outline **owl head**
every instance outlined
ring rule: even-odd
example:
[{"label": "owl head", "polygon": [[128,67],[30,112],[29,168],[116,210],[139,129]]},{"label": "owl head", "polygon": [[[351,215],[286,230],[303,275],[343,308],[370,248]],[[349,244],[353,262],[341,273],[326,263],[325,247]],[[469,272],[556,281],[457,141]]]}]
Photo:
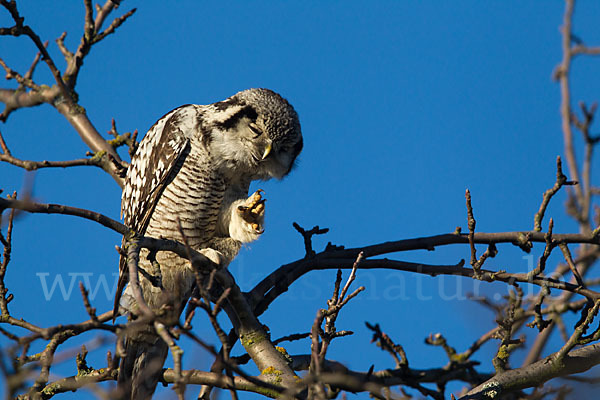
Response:
[{"label": "owl head", "polygon": [[226,100],[212,104],[215,114],[222,118],[217,123],[220,132],[213,134],[213,142],[212,146],[216,151],[215,155],[221,159],[225,174],[245,175],[253,179],[281,178],[288,174],[294,165],[296,159],[303,147],[303,143],[300,125],[297,113],[291,105],[280,95],[268,89],[250,89],[239,92]]}]

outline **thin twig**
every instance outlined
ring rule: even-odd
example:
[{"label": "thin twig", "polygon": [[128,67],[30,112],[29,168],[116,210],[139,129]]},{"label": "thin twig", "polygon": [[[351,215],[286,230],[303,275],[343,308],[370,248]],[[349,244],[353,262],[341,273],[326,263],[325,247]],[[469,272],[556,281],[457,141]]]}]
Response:
[{"label": "thin twig", "polygon": [[302,236],[304,241],[305,251],[305,257],[312,257],[315,253],[312,246],[312,236],[317,235],[321,235],[329,232],[329,228],[320,228],[318,225],[307,231],[294,221],[293,226]]},{"label": "thin twig", "polygon": [[549,221],[548,231],[545,235],[545,240],[546,242],[543,254],[540,257],[537,267],[533,270],[529,272],[531,277],[535,277],[544,272],[547,260],[553,250],[557,246],[552,237],[553,228],[555,223],[551,217]]},{"label": "thin twig", "polygon": [[96,315],[96,309],[92,307],[88,297],[88,292],[82,282],[80,282],[79,285],[83,300],[86,310],[92,321],[98,322],[98,319]]},{"label": "thin twig", "polygon": [[566,176],[562,173],[562,163],[559,155],[556,160],[557,170],[556,176],[556,181],[553,187],[549,189],[544,192],[543,199],[539,209],[534,218],[534,231],[541,232],[541,224],[545,213],[549,203],[553,196],[559,191],[562,186],[567,185],[576,185],[578,181],[568,181]]},{"label": "thin twig", "polygon": [[29,171],[37,170],[43,168],[65,168],[79,166],[92,166],[101,167],[102,160],[97,158],[91,158],[62,161],[41,161],[21,160],[11,156],[12,155],[6,154],[0,154],[0,160],[25,169]]},{"label": "thin twig", "polygon": [[573,261],[570,251],[566,243],[561,243],[558,245],[562,252],[566,261],[574,276],[577,282],[580,287],[584,287],[584,283],[582,278],[578,271],[574,262]]},{"label": "thin twig", "polygon": [[476,224],[476,220],[474,219],[472,206],[471,203],[471,195],[469,190],[467,189],[465,193],[467,210],[468,222],[468,227],[469,231],[468,238],[469,243],[471,252],[471,259],[470,264],[475,270],[477,267],[477,261],[475,244],[474,239],[474,235]]}]

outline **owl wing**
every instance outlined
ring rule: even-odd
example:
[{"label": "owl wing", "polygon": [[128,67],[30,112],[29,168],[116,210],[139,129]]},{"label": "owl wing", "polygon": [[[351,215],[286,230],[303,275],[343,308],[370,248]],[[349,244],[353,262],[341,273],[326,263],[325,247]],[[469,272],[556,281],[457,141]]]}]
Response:
[{"label": "owl wing", "polygon": [[[146,229],[162,193],[177,171],[182,161],[189,152],[190,143],[184,132],[195,120],[195,111],[194,106],[188,105],[177,108],[158,120],[143,139],[133,158],[128,170],[122,195],[121,212],[125,225],[138,234],[143,235]],[[121,255],[119,263],[119,278],[114,302],[113,319],[117,316],[119,303],[122,292],[128,280],[126,257]]]}]

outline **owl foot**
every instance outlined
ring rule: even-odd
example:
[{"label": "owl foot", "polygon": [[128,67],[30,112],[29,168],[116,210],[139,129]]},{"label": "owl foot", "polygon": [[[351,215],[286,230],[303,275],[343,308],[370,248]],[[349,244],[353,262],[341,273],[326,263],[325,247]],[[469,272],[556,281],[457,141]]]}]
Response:
[{"label": "owl foot", "polygon": [[264,231],[263,225],[266,199],[263,198],[264,191],[260,188],[248,198],[243,205],[238,206],[238,213],[242,220],[249,225],[255,234],[262,234]]},{"label": "owl foot", "polygon": [[202,254],[214,263],[218,265],[220,267],[225,267],[228,265],[228,261],[224,255],[220,252],[211,248],[207,248],[200,250],[201,255]]}]

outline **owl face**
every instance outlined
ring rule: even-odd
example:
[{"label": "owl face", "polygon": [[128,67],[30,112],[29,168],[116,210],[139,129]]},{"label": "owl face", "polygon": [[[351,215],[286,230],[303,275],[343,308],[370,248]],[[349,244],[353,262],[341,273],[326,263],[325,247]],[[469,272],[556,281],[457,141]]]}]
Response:
[{"label": "owl face", "polygon": [[301,130],[297,114],[291,105],[278,94],[266,89],[250,89],[239,93],[224,101],[214,104],[215,109],[227,115],[220,124],[220,133],[213,135],[212,152],[220,161],[221,167],[225,175],[237,176],[244,175],[253,179],[282,178],[290,172],[303,146]]}]

